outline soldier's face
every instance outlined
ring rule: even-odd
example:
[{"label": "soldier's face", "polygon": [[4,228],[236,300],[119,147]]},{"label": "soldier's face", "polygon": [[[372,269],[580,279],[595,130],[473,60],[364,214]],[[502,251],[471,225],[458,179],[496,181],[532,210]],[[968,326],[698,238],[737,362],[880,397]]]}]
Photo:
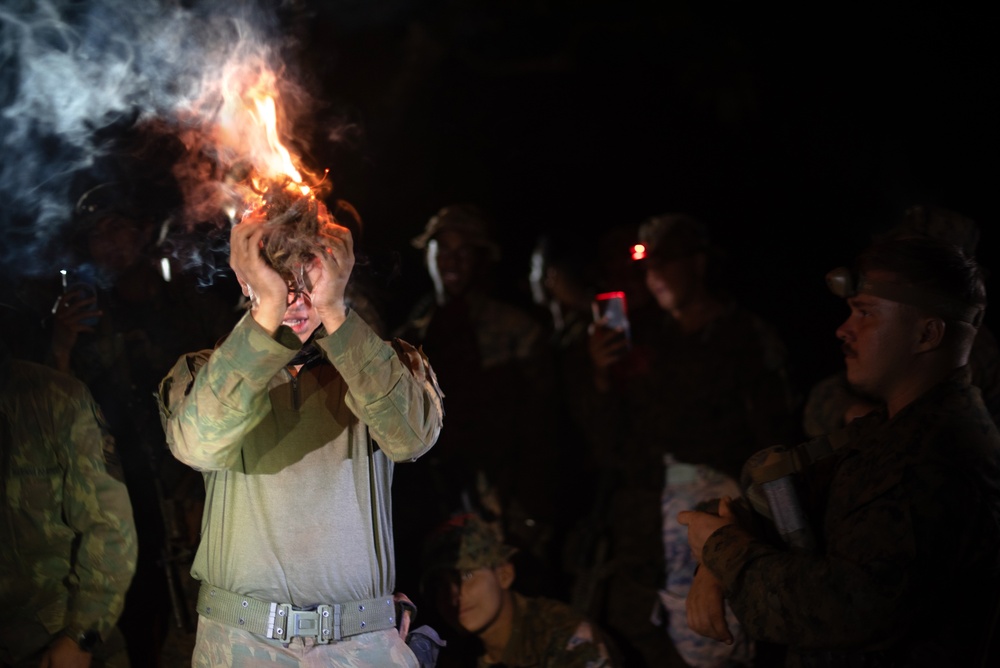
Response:
[{"label": "soldier's face", "polygon": [[[841,339],[849,383],[864,394],[886,400],[901,383],[905,382],[920,335],[919,315],[913,307],[866,294],[860,294],[848,300],[851,312],[848,318],[837,330],[837,337]],[[893,277],[889,272],[870,271],[867,276],[870,280],[891,282]]]},{"label": "soldier's face", "polygon": [[442,612],[448,621],[470,633],[480,634],[494,624],[499,617],[504,605],[513,576],[512,566],[507,564],[494,568],[486,567],[458,572],[456,577],[443,584],[439,592],[439,607],[443,608]]},{"label": "soldier's face", "polygon": [[646,262],[646,286],[662,309],[672,311],[683,308],[689,304],[692,298],[696,296],[702,287],[702,255],[696,255],[692,257],[664,260],[651,257]]},{"label": "soldier's face", "polygon": [[428,269],[438,294],[453,297],[463,295],[472,284],[477,270],[477,263],[482,261],[481,253],[478,248],[469,243],[464,234],[446,229],[441,231],[428,243],[427,254]]}]

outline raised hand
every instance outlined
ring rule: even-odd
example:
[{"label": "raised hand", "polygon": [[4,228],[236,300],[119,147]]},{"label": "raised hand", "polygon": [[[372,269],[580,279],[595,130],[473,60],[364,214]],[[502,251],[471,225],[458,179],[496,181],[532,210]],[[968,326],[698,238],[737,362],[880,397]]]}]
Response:
[{"label": "raised hand", "polygon": [[349,229],[338,224],[322,206],[320,215],[323,222],[317,242],[317,255],[307,268],[309,297],[328,333],[336,330],[346,318],[345,291],[354,266],[355,260],[352,235]]},{"label": "raised hand", "polygon": [[715,531],[724,526],[735,523],[735,518],[730,507],[731,499],[723,496],[719,504],[719,515],[714,515],[709,513],[696,511],[683,511],[677,514],[677,519],[680,524],[688,527],[688,543],[696,560],[701,563],[704,544]]},{"label": "raised hand", "polygon": [[288,305],[289,287],[285,281],[265,260],[261,252],[264,235],[265,216],[262,212],[254,211],[244,216],[241,222],[232,228],[230,238],[230,264],[244,293],[251,301],[253,317],[264,329],[273,334],[281,324],[283,317]]},{"label": "raised hand", "polygon": [[51,347],[56,366],[60,371],[69,372],[72,352],[80,333],[94,332],[94,321],[104,313],[96,307],[97,296],[93,292],[87,293],[81,289],[70,291],[60,296],[55,305]]}]

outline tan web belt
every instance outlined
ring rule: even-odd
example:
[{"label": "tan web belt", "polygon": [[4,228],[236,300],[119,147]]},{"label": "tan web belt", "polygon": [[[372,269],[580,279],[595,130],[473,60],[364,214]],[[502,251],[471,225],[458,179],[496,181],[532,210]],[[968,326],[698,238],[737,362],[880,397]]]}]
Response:
[{"label": "tan web belt", "polygon": [[314,637],[319,644],[342,640],[359,634],[395,628],[395,608],[392,598],[388,597],[318,606],[311,610],[299,610],[286,603],[269,602],[225,590],[204,582],[199,589],[197,612],[207,618],[272,639],[288,643],[292,637]]}]

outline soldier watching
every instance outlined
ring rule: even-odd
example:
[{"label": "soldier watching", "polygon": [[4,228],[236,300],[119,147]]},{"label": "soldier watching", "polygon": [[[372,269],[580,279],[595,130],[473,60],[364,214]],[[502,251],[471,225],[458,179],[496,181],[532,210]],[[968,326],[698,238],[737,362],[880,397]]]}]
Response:
[{"label": "soldier watching", "polygon": [[[403,529],[399,543],[401,550],[419,554],[422,537],[453,513],[470,511],[501,517],[505,540],[521,548],[526,559],[521,580],[551,581],[554,568],[552,544],[555,499],[550,486],[558,470],[557,451],[551,445],[553,426],[549,401],[552,384],[551,362],[546,354],[545,333],[540,321],[496,292],[491,276],[502,250],[495,236],[496,228],[487,214],[475,205],[458,204],[445,207],[429,219],[422,233],[411,242],[425,253],[425,264],[435,289],[420,299],[395,335],[422,347],[433,359],[447,395],[449,426],[430,455],[400,472],[393,484],[397,490],[405,490],[418,502],[394,506],[396,524]],[[418,568],[399,575],[412,583],[419,581]]]},{"label": "soldier watching", "polygon": [[724,593],[743,625],[754,637],[789,646],[788,666],[995,666],[985,659],[1000,588],[1000,435],[977,389],[970,384],[969,353],[986,304],[985,291],[979,266],[954,246],[927,238],[904,238],[876,243],[861,255],[856,278],[845,272],[830,273],[831,286],[847,299],[852,313],[836,332],[843,344],[848,382],[859,392],[878,400],[880,406],[838,432],[795,448],[788,456],[798,488],[804,525],[817,538],[815,548],[792,549],[761,537],[745,519],[737,522],[724,498],[719,516],[700,512],[680,512],[677,519],[688,527],[688,541],[701,564],[688,599],[688,616],[693,628],[710,637],[726,638],[720,603]]},{"label": "soldier watching", "polygon": [[[654,313],[630,311],[630,335],[597,322],[590,335],[590,365],[594,381],[578,392],[575,413],[591,439],[605,480],[600,486],[609,490],[598,520],[607,528],[608,562],[581,574],[582,582],[591,581],[589,613],[612,633],[630,664],[655,668],[688,665],[677,650],[674,636],[686,584],[695,565],[689,562],[681,570],[666,571],[664,538],[678,534],[673,516],[664,519],[662,510],[665,488],[678,471],[701,466],[737,479],[743,460],[764,446],[794,441],[796,397],[791,385],[786,350],[773,327],[729,293],[721,272],[724,255],[701,220],[685,213],[669,213],[649,218],[637,230],[646,255],[633,254],[645,278],[645,290],[655,303]],[[672,600],[665,625],[659,604]],[[628,257],[628,247],[620,248],[621,255]]]},{"label": "soldier watching", "polygon": [[614,665],[603,633],[579,613],[564,603],[546,598],[524,596],[511,590],[515,577],[515,568],[510,560],[517,549],[500,542],[495,528],[473,515],[462,515],[449,520],[427,538],[424,555],[424,578],[438,611],[452,627],[479,637],[483,651],[476,664],[481,668],[494,665],[528,668],[609,668]]},{"label": "soldier watching", "polygon": [[[803,412],[803,427],[807,437],[817,437],[840,429],[854,419],[870,412],[878,400],[856,394],[848,383],[843,369],[817,383],[811,388]],[[966,256],[975,258],[981,230],[975,221],[959,213],[936,206],[915,205],[906,209],[901,222],[892,228],[883,236],[900,237],[924,236],[939,239],[960,247]],[[1000,347],[994,334],[983,324],[978,330],[969,358],[973,386],[980,388],[984,403],[996,422],[1000,423]]]}]

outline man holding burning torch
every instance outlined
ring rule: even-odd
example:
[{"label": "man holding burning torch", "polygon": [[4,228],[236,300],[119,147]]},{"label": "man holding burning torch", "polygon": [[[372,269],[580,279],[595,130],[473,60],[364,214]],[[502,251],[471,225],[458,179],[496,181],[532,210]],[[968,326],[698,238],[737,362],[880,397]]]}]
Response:
[{"label": "man holding burning torch", "polygon": [[230,262],[251,309],[215,349],[184,356],[160,385],[161,415],[171,450],[178,459],[203,472],[207,489],[202,536],[191,574],[202,582],[198,605],[199,625],[193,666],[236,665],[252,656],[255,665],[417,666],[417,658],[404,643],[393,596],[395,569],[390,492],[394,463],[416,459],[433,446],[444,418],[441,397],[426,357],[403,341],[384,342],[344,301],[354,262],[353,236],[316,198],[300,199],[279,214],[262,206],[232,228]]}]

